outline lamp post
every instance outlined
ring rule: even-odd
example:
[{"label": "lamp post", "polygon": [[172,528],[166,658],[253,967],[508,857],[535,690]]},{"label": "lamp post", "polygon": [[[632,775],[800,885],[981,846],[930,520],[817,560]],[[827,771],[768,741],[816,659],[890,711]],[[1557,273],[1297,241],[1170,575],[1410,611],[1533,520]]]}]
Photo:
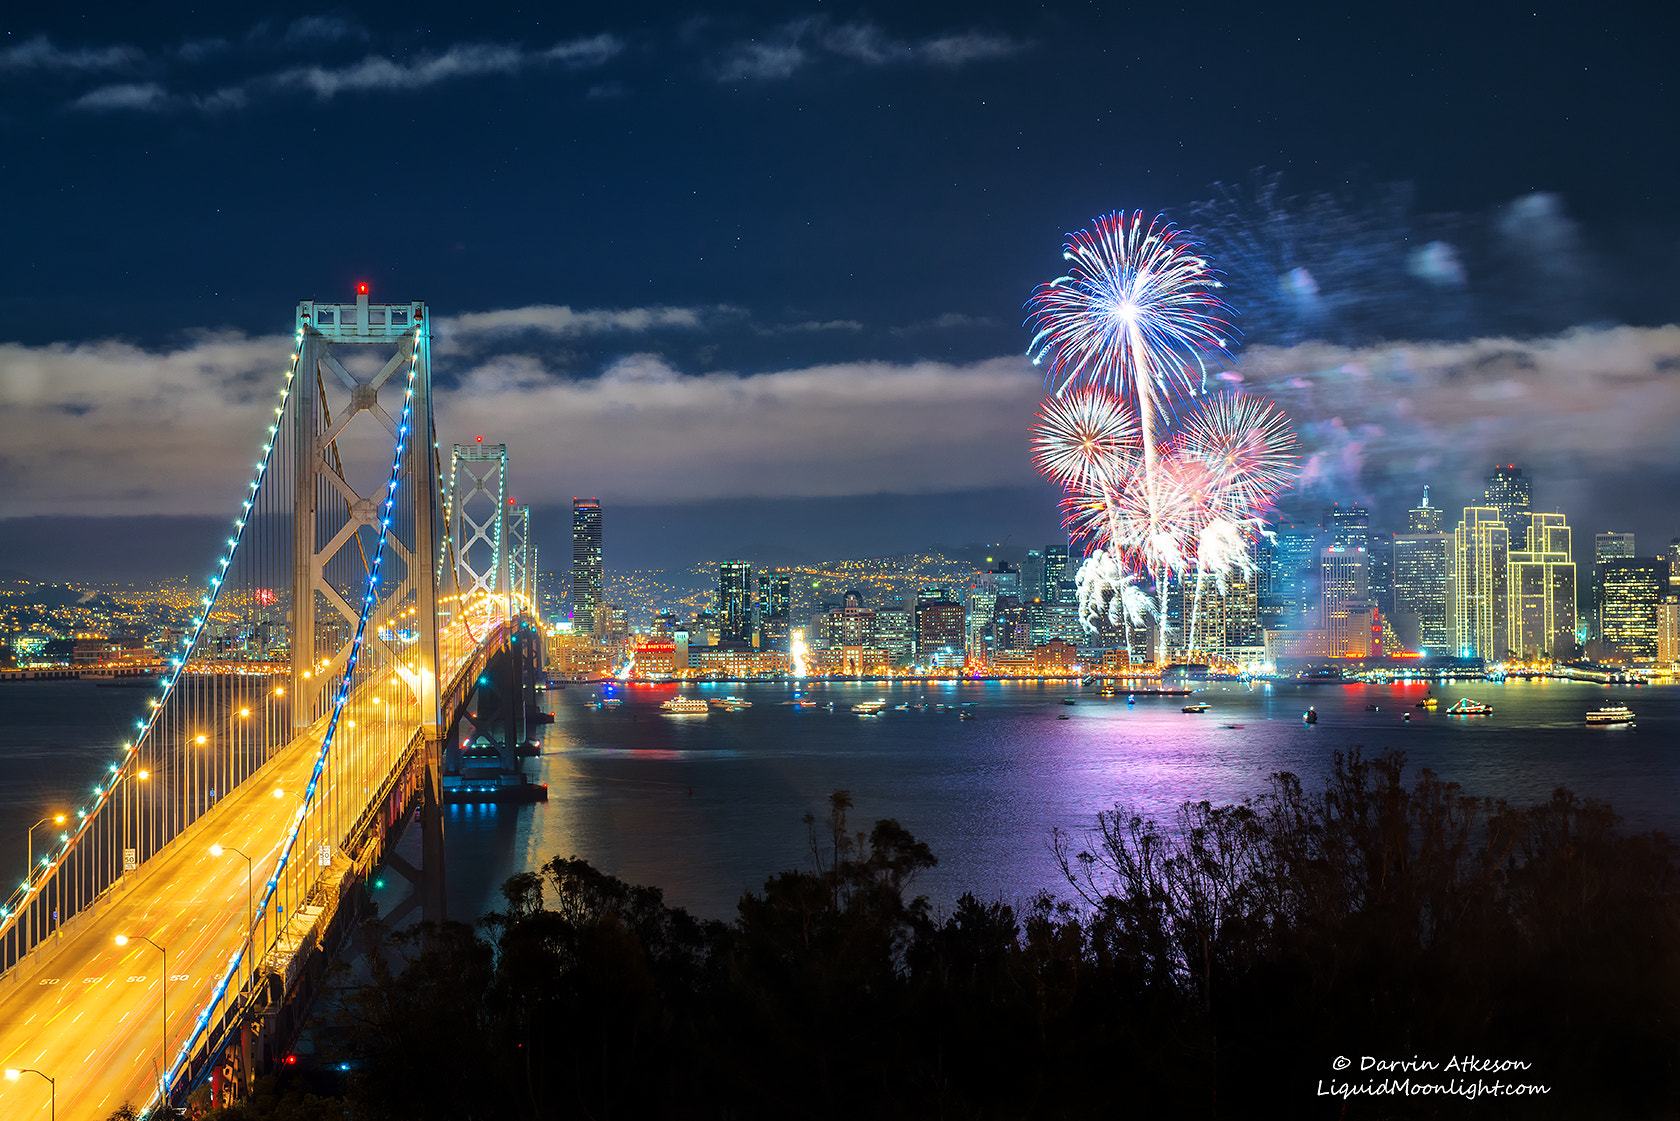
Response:
[{"label": "lamp post", "polygon": [[4,1073],[7,1080],[16,1082],[23,1073],[34,1073],[49,1082],[50,1090],[50,1121],[56,1121],[56,1080],[33,1068],[7,1068]]},{"label": "lamp post", "polygon": [[245,859],[247,863],[247,888],[248,902],[247,925],[247,941],[245,955],[248,983],[251,976],[251,965],[252,943],[254,935],[253,861],[251,857],[236,847],[218,844],[211,845],[209,851],[212,856],[219,856],[226,852],[231,852]]},{"label": "lamp post", "polygon": [[[137,934],[138,939],[146,942],[162,954],[162,978],[160,986],[162,1021],[160,1040],[160,1092],[167,1095],[167,986],[169,977],[167,966],[167,950],[147,936]],[[131,939],[125,935],[119,934],[114,938],[117,946],[126,946]]]},{"label": "lamp post", "polygon": [[[33,862],[33,852],[32,845],[34,829],[50,821],[56,824],[63,824],[66,820],[66,814],[48,814],[28,828],[26,836],[26,884],[33,884],[35,869]],[[30,928],[31,936],[36,935],[38,924],[31,917]],[[38,912],[39,907],[46,902],[42,899],[31,910],[32,915]]]}]

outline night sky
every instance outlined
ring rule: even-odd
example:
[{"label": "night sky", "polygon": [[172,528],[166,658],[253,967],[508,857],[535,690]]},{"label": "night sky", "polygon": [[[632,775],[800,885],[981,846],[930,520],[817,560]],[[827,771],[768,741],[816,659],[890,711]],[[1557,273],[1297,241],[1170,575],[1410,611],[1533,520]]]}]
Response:
[{"label": "night sky", "polygon": [[1231,369],[1291,412],[1309,456],[1299,505],[1360,499],[1392,530],[1427,482],[1437,506],[1470,503],[1494,463],[1518,462],[1534,476],[1536,508],[1563,509],[1588,549],[1594,530],[1634,530],[1646,555],[1680,531],[1680,384],[1672,57],[1658,5],[1144,6],[1053,4],[510,7],[411,3],[336,7],[11,6],[0,29],[0,565],[60,579],[199,571],[241,495],[299,298],[345,299],[365,279],[377,300],[428,300],[436,318],[439,439],[507,441],[517,497],[536,506],[546,556],[561,555],[572,494],[603,500],[609,567],[676,567],[733,552],[816,557],[1001,540],[1041,546],[1056,534],[1055,492],[1031,474],[1025,432],[1043,383],[1026,360],[1022,301],[1059,270],[1062,235],[1113,209],[1160,211],[1197,230],[1228,277],[1244,340]]}]

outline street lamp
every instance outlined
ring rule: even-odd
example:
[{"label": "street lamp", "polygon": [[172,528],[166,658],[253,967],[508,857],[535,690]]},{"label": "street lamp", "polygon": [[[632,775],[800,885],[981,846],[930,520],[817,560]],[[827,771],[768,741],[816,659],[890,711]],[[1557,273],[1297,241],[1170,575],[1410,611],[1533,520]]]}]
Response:
[{"label": "street lamp", "polygon": [[245,859],[247,863],[247,886],[248,902],[246,960],[249,982],[251,967],[252,942],[254,935],[253,862],[251,857],[235,847],[218,844],[212,844],[209,851],[212,856],[219,856],[226,852],[231,852]]},{"label": "street lamp", "polygon": [[55,815],[49,814],[30,826],[27,835],[26,849],[29,875],[32,880],[34,870],[32,850],[33,830],[50,821],[56,824],[63,824],[66,820],[66,815],[61,813]]},{"label": "street lamp", "polygon": [[49,1082],[51,1107],[50,1121],[56,1121],[56,1080],[33,1068],[7,1068],[4,1073],[7,1080],[12,1081],[17,1081],[23,1073],[34,1073]]},{"label": "street lamp", "polygon": [[[138,939],[146,942],[158,950],[162,956],[162,980],[160,986],[162,1017],[160,1055],[159,1069],[160,1073],[160,1083],[164,1083],[163,1092],[167,1094],[167,984],[169,978],[167,964],[167,950],[147,936],[137,934]],[[114,937],[117,946],[126,946],[131,939],[122,933]]]}]

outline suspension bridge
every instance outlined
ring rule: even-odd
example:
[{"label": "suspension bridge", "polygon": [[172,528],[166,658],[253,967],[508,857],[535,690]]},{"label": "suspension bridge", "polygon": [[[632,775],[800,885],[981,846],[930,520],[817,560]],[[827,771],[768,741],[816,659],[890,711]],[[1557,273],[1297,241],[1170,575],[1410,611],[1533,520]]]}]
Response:
[{"label": "suspension bridge", "polygon": [[[291,357],[277,372],[248,486],[240,495],[197,611],[129,740],[113,744],[108,770],[90,777],[84,802],[47,823],[26,875],[0,910],[0,1117],[102,1119],[124,1103],[146,1111],[181,1102],[206,1083],[226,1099],[283,1058],[332,951],[367,907],[366,883],[382,867],[411,879],[414,891],[398,911],[444,920],[443,804],[543,800],[547,790],[523,774],[522,758],[534,754],[542,656],[529,511],[509,499],[506,446],[481,442],[441,449],[433,421],[430,317],[425,303],[373,304],[362,284],[353,303],[300,302]],[[422,831],[420,868],[399,859],[390,849],[406,826]]]}]

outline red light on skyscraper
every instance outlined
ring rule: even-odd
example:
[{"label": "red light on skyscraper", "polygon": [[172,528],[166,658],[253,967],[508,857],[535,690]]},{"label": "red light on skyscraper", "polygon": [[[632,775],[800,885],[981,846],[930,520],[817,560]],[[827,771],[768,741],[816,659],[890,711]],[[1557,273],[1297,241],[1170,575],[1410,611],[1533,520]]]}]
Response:
[{"label": "red light on skyscraper", "polygon": [[366,295],[369,291],[369,285],[365,282],[359,282],[356,290],[358,295]]}]

